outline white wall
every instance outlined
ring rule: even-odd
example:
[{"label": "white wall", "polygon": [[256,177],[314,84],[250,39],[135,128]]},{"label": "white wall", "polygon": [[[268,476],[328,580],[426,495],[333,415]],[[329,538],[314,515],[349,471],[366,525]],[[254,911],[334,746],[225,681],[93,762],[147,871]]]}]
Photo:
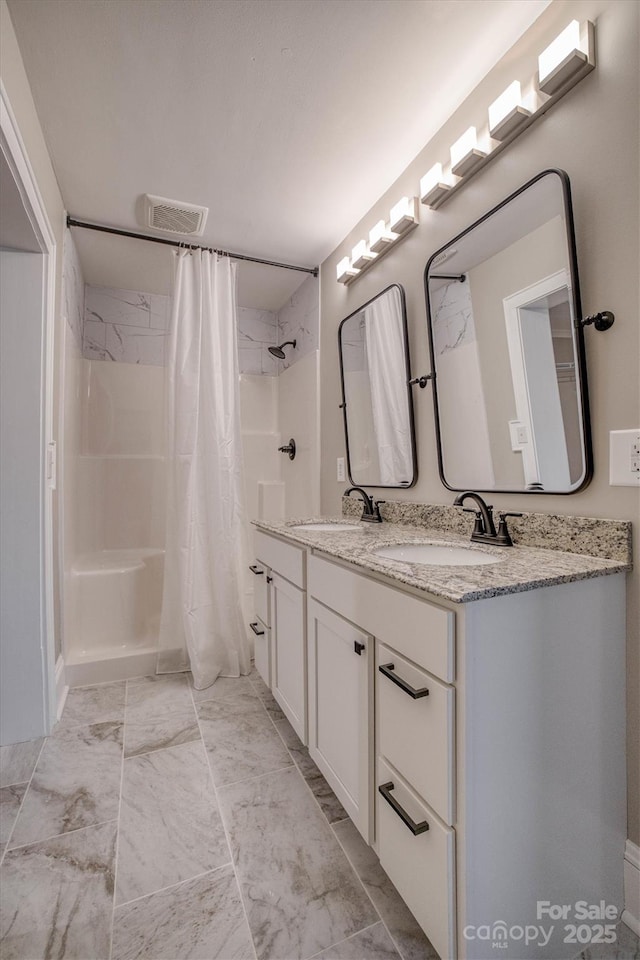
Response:
[{"label": "white wall", "polygon": [[42,516],[44,467],[43,458],[42,389],[43,363],[43,256],[35,254],[1,251],[0,258],[0,460],[0,743],[7,744],[42,736],[48,731],[45,711],[46,661],[44,622],[43,535]]}]

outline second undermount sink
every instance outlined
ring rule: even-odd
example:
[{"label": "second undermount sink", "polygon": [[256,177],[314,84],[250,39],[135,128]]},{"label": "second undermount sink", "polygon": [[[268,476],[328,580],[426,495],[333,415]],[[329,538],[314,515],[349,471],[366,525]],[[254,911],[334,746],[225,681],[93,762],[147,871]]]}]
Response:
[{"label": "second undermount sink", "polygon": [[293,525],[290,529],[302,531],[329,532],[346,532],[359,530],[363,529],[359,525],[353,524],[334,522],[327,521],[327,522],[318,521]]},{"label": "second undermount sink", "polygon": [[492,564],[504,560],[502,556],[495,555],[479,550],[458,545],[441,543],[427,543],[421,544],[407,543],[380,547],[374,551],[375,556],[404,563],[454,566],[471,566]]}]

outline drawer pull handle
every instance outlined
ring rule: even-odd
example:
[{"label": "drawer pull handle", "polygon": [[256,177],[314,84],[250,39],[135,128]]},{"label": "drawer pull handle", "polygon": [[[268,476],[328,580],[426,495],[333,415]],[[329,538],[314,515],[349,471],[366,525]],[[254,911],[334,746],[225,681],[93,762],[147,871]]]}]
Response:
[{"label": "drawer pull handle", "polygon": [[264,574],[264,570],[260,569],[256,564],[253,564],[249,566],[250,571],[255,575],[262,575]]},{"label": "drawer pull handle", "polygon": [[391,792],[394,788],[394,783],[391,781],[378,786],[378,791],[412,833],[415,836],[423,833],[429,830],[429,825],[426,820],[416,823],[395,798]]},{"label": "drawer pull handle", "polygon": [[259,628],[258,622],[253,622],[249,624],[249,625],[252,630],[256,636],[260,636],[264,635],[265,631]]},{"label": "drawer pull handle", "polygon": [[393,663],[380,665],[378,669],[382,674],[402,689],[403,691],[414,699],[424,698],[429,695],[429,689],[425,687],[421,688],[414,688],[406,681],[394,673],[395,667]]}]

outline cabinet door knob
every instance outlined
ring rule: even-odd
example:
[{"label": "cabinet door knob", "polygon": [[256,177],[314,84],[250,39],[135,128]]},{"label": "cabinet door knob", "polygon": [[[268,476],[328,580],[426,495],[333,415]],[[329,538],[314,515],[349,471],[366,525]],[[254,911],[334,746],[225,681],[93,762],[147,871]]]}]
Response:
[{"label": "cabinet door knob", "polygon": [[363,651],[365,650],[365,644],[357,641],[354,641],[354,649],[355,653],[359,656],[361,656]]},{"label": "cabinet door knob", "polygon": [[429,689],[425,687],[421,688],[414,688],[406,681],[394,673],[395,667],[393,663],[383,665],[379,665],[379,671],[386,677],[399,687],[408,695],[414,699],[424,698],[429,695]]},{"label": "cabinet door knob", "polygon": [[390,781],[378,786],[378,791],[411,832],[415,836],[430,830],[427,820],[416,823],[412,818],[391,793],[394,788],[394,783]]},{"label": "cabinet door knob", "polygon": [[269,583],[270,583],[273,581],[273,577],[269,576],[266,577],[266,582]]},{"label": "cabinet door knob", "polygon": [[252,630],[256,636],[260,636],[264,635],[265,631],[260,629],[258,622],[253,622],[249,624],[249,625]]}]

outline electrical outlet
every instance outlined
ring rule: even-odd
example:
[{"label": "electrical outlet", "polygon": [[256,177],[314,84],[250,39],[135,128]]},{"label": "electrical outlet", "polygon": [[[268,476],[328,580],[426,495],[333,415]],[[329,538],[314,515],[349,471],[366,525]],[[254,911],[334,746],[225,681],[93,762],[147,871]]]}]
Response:
[{"label": "electrical outlet", "polygon": [[346,478],[345,469],[345,457],[337,457],[337,482],[344,482]]},{"label": "electrical outlet", "polygon": [[610,485],[640,487],[640,430],[610,431]]}]

